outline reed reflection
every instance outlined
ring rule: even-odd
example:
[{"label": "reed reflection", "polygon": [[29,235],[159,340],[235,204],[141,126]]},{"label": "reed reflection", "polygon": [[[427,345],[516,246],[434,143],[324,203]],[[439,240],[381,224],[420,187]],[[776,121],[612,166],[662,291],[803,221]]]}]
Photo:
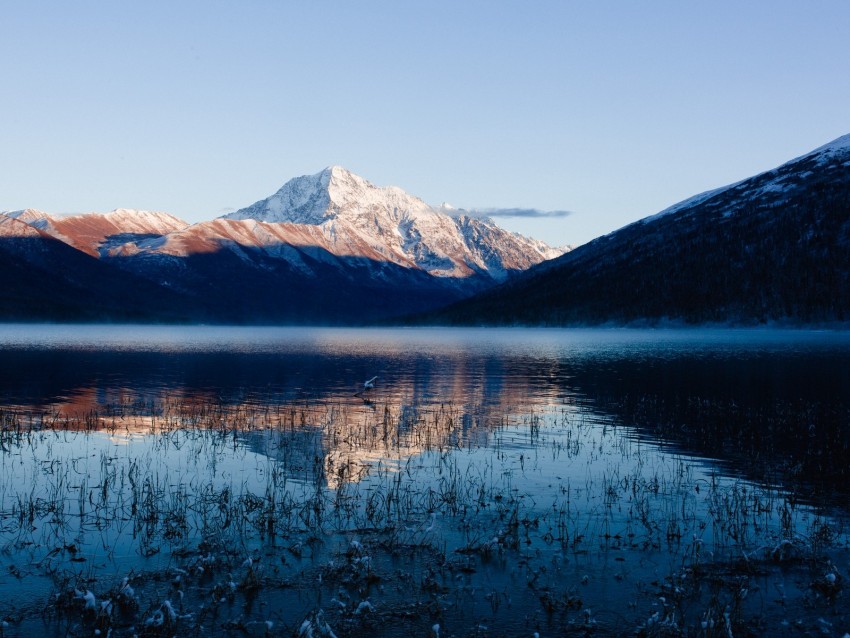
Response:
[{"label": "reed reflection", "polygon": [[[321,471],[331,480],[352,479],[374,463],[396,463],[429,447],[486,445],[494,429],[538,415],[580,410],[584,418],[621,426],[623,434],[716,462],[725,472],[765,481],[779,481],[813,499],[819,492],[846,504],[849,484],[845,460],[850,442],[850,349],[845,341],[812,336],[784,341],[775,335],[753,343],[711,333],[688,339],[677,333],[652,340],[653,334],[591,333],[574,337],[567,333],[518,334],[503,342],[483,332],[452,333],[444,339],[394,332],[325,331],[281,343],[268,337],[257,350],[226,343],[217,349],[210,342],[187,350],[113,350],[17,347],[1,350],[2,409],[7,427],[98,429],[139,434],[186,427],[238,431],[249,445],[274,457],[283,446],[324,458]],[[362,393],[364,381],[376,376],[375,387]]]}]

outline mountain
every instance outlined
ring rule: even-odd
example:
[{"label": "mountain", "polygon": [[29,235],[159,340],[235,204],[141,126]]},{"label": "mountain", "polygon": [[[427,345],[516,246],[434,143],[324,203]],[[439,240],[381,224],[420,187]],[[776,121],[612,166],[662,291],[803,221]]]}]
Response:
[{"label": "mountain", "polygon": [[105,214],[93,213],[61,217],[30,209],[5,214],[9,218],[28,225],[43,237],[57,239],[117,271],[123,271],[181,298],[181,309],[188,303],[197,314],[215,321],[247,323],[364,323],[434,309],[484,290],[541,261],[562,254],[561,250],[497,227],[492,221],[465,216],[451,216],[396,187],[380,188],[342,168],[331,167],[317,174],[292,179],[272,196],[222,218],[189,225],[170,214],[122,209]]},{"label": "mountain", "polygon": [[224,217],[230,219],[294,225],[301,232],[310,228],[311,240],[335,255],[366,257],[422,270],[437,277],[466,278],[475,275],[485,275],[497,281],[504,281],[510,272],[523,270],[546,259],[557,257],[563,252],[544,243],[503,230],[490,221],[466,216],[453,217],[396,187],[378,187],[340,166],[331,166],[317,174],[292,179],[273,195]]},{"label": "mountain", "polygon": [[128,242],[157,237],[185,228],[189,224],[167,213],[120,208],[107,213],[88,213],[66,216],[53,216],[41,211],[30,209],[5,213],[7,216],[23,221],[68,244],[92,256],[100,257],[111,249]]},{"label": "mountain", "polygon": [[770,322],[825,323],[850,321],[850,135],[846,135],[772,170],[690,198],[663,211],[579,247],[561,257],[532,268],[504,284],[420,320],[431,323],[556,325],[671,321],[689,323],[708,322],[758,324]]},{"label": "mountain", "polygon": [[342,168],[333,166],[315,175],[293,178],[272,196],[226,216],[178,229],[161,236],[136,239],[111,247],[102,257],[118,266],[179,291],[213,300],[222,320],[241,322],[363,323],[428,310],[462,299],[507,279],[510,275],[563,252],[543,243],[504,230],[489,221],[465,217],[452,217],[395,187],[380,188]]},{"label": "mountain", "polygon": [[36,221],[44,218],[31,211],[26,211],[16,217],[0,214],[0,270],[3,274],[3,284],[0,288],[0,318],[7,320],[122,321],[148,321],[157,320],[180,321],[206,318],[199,309],[181,296],[145,279],[123,271],[86,254],[20,219]]}]

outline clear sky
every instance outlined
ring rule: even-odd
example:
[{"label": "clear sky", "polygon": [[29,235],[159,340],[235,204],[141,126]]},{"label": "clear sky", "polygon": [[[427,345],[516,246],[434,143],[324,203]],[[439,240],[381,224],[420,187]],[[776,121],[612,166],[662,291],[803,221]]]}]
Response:
[{"label": "clear sky", "polygon": [[843,0],[780,1],[602,1],[570,2],[300,0],[71,2],[0,0],[0,211],[31,207],[57,214],[128,207],[168,211],[195,223],[268,197],[290,178],[338,163],[379,185],[397,185],[435,205],[445,201],[463,208],[529,208],[573,214],[548,218],[498,218],[502,225],[556,244],[581,244],[699,192],[769,169],[850,131],[850,2]]}]

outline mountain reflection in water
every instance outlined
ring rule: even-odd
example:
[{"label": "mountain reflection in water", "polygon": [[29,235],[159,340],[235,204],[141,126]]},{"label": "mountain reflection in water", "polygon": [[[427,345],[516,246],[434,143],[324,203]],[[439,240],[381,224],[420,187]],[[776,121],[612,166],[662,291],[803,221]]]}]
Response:
[{"label": "mountain reflection in water", "polygon": [[[669,447],[716,464],[726,473],[780,484],[803,499],[847,507],[850,485],[846,460],[850,443],[850,335],[827,332],[760,330],[346,330],[330,329],[6,326],[0,332],[0,400],[5,422],[42,427],[108,429],[127,434],[182,427],[238,429],[245,445],[274,459],[283,450],[303,455],[303,470],[332,484],[342,480],[356,480],[363,468],[378,463],[398,464],[427,448],[487,446],[494,428],[578,410],[584,419],[622,427],[629,437]],[[365,380],[378,375],[376,387],[358,396]]]}]

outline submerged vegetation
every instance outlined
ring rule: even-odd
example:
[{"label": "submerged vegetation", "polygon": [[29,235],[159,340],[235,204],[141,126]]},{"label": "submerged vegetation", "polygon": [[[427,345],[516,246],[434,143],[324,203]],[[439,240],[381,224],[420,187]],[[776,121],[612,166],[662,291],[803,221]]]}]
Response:
[{"label": "submerged vegetation", "polygon": [[821,509],[785,486],[722,474],[714,464],[648,438],[640,431],[572,399],[542,408],[481,414],[453,404],[403,404],[378,394],[369,400],[232,402],[128,398],[73,415],[8,406],[0,410],[0,547],[3,559],[2,635],[142,636],[207,635],[298,636],[469,636],[640,635],[644,636],[841,635],[850,628],[847,511]]}]

